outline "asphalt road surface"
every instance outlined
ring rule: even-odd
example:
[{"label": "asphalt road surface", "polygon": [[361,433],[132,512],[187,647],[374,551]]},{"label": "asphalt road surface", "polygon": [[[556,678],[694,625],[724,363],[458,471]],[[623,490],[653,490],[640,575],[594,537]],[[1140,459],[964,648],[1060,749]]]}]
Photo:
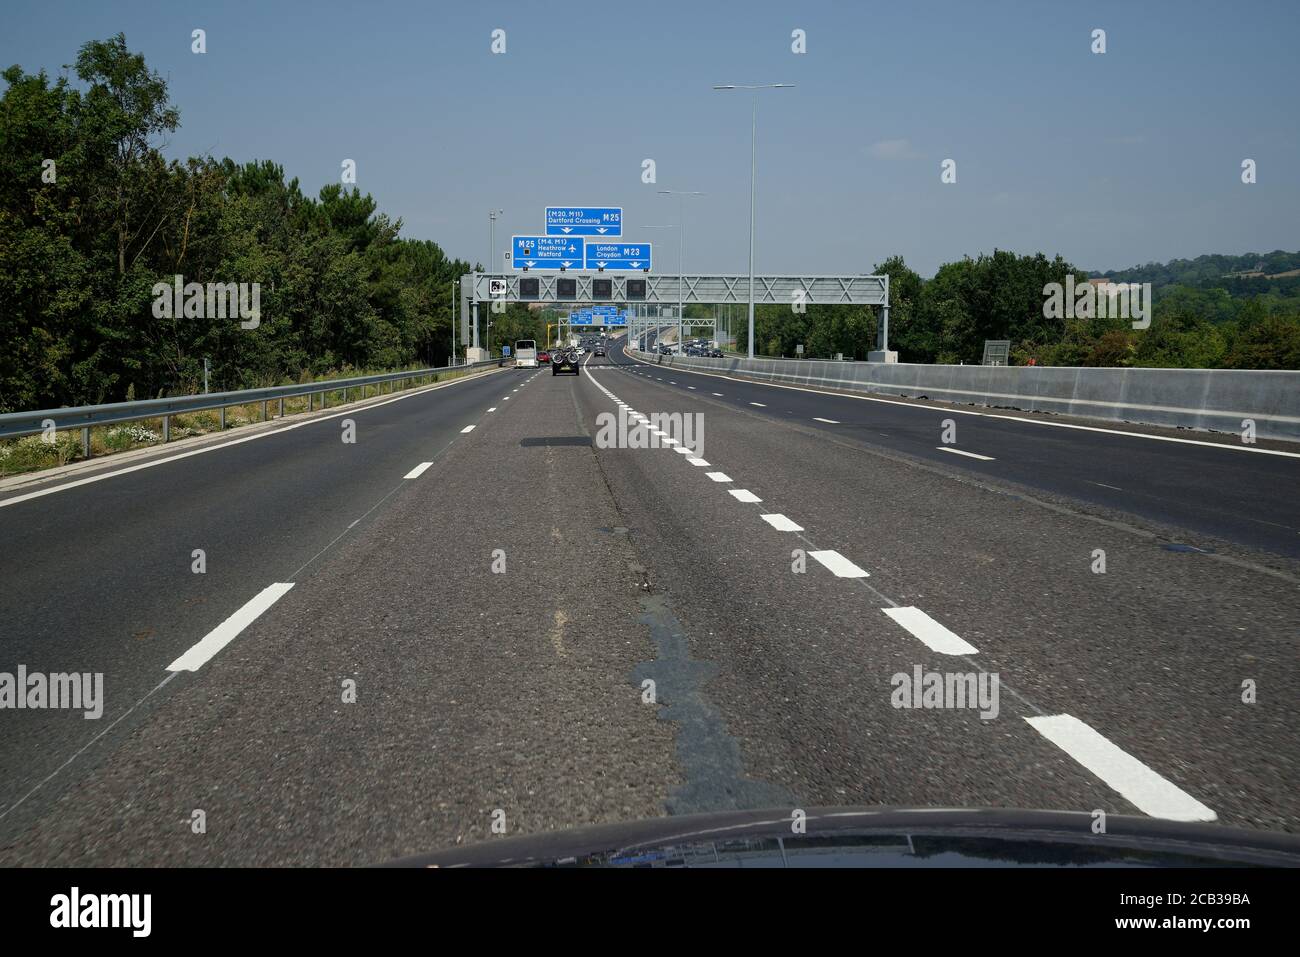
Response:
[{"label": "asphalt road surface", "polygon": [[[0,493],[0,671],[103,673],[103,716],[70,709],[0,709],[0,865],[345,865],[378,863],[477,840],[698,811],[856,805],[1086,810],[1300,832],[1300,457],[1166,440],[1187,434],[1122,435],[738,381],[640,362],[616,348],[572,377],[531,370],[502,370],[191,447],[197,454],[151,453],[132,471],[106,460],[81,483],[65,478]],[[617,417],[679,413],[691,431],[636,432],[653,447],[619,447]],[[954,444],[941,439],[946,418],[957,421]]]}]

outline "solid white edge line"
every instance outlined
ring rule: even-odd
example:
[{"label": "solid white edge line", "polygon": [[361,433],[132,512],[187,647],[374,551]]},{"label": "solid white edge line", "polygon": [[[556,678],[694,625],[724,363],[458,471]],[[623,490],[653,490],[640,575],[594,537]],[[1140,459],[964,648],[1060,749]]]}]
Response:
[{"label": "solid white edge line", "polygon": [[960,455],[984,461],[996,460],[992,457],[965,451],[948,446],[935,447],[938,450]]},{"label": "solid white edge line", "polygon": [[933,651],[948,655],[969,655],[978,654],[978,650],[973,646],[918,608],[910,606],[881,609],[884,613]]},{"label": "solid white edge line", "polygon": [[196,671],[236,637],[285,594],[294,587],[294,582],[272,584],[261,591],[168,666],[167,671]]},{"label": "solid white edge line", "polygon": [[1189,822],[1207,822],[1217,820],[1217,814],[1140,761],[1111,742],[1087,724],[1068,714],[1023,718],[1037,731],[1144,813],[1155,818]]},{"label": "solid white edge line", "polygon": [[413,479],[417,478],[425,472],[434,463],[430,462],[422,462],[405,475],[403,479]]},{"label": "solid white edge line", "polygon": [[870,577],[866,571],[845,557],[835,550],[820,550],[807,552],[808,556],[813,558],[838,577],[851,578],[857,578]]},{"label": "solid white edge line", "polygon": [[476,373],[444,383],[398,395],[383,401],[344,410],[298,422],[294,422],[246,436],[134,465],[94,475],[0,500],[0,508],[74,488],[237,445],[281,434],[297,429],[375,408],[460,384],[491,374],[491,370],[486,373]]},{"label": "solid white edge line", "polygon": [[761,518],[775,529],[779,531],[794,532],[804,531],[804,528],[791,520],[783,514],[778,513],[760,515]]}]

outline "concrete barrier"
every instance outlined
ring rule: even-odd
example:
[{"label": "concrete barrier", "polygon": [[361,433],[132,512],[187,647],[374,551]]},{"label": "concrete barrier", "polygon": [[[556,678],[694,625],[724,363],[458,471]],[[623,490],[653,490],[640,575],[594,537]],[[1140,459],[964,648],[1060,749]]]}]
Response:
[{"label": "concrete barrier", "polygon": [[955,403],[1241,434],[1244,420],[1254,419],[1257,438],[1300,441],[1300,371],[966,366],[728,357],[718,359],[638,353],[641,358],[664,365],[717,372],[765,382],[857,392],[927,398]]}]

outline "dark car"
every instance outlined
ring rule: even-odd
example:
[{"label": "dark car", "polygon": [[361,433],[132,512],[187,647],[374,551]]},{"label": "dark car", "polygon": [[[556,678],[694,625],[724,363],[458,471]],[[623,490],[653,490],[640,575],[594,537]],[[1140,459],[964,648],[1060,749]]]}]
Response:
[{"label": "dark car", "polygon": [[553,358],[551,363],[553,376],[563,373],[570,373],[576,375],[580,375],[580,369],[578,357],[573,351],[566,351]]},{"label": "dark car", "polygon": [[606,350],[604,344],[600,345],[597,345],[594,350],[593,355],[599,357],[604,357],[607,355]]}]

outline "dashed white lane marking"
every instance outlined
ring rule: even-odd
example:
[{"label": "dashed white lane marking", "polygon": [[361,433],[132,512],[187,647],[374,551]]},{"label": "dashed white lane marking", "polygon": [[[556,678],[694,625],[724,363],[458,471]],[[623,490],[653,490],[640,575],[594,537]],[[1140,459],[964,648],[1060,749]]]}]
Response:
[{"label": "dashed white lane marking", "polygon": [[691,386],[686,387],[690,390],[696,390],[696,387],[692,386]]},{"label": "dashed white lane marking", "polygon": [[729,483],[733,480],[724,473],[719,471],[720,472],[710,472],[706,474],[712,481],[722,483]]},{"label": "dashed white lane marking", "polygon": [[692,465],[698,467],[709,467],[710,463],[701,458],[690,458],[686,460]]},{"label": "dashed white lane marking", "polygon": [[979,653],[976,648],[919,609],[911,606],[884,608],[883,612],[932,650],[940,654],[955,655],[971,655]]},{"label": "dashed white lane marking", "polygon": [[688,455],[692,454],[691,449],[684,447],[677,447],[673,449],[674,452]]},{"label": "dashed white lane marking", "polygon": [[510,397],[511,396],[507,396],[503,397],[502,401],[509,401]]},{"label": "dashed white lane marking", "polygon": [[491,407],[487,409],[487,412],[491,413],[496,411],[497,407]]},{"label": "dashed white lane marking", "polygon": [[425,472],[434,463],[430,462],[425,462],[418,465],[404,476],[405,479],[413,479],[417,478]]},{"label": "dashed white lane marking", "polygon": [[756,402],[751,402],[749,403],[751,406],[762,407],[766,407],[766,405],[762,403]]},{"label": "dashed white lane marking", "polygon": [[838,577],[855,578],[862,578],[869,577],[868,573],[835,550],[808,551],[808,554]]},{"label": "dashed white lane marking", "polygon": [[661,440],[661,444],[669,447],[674,446],[679,444],[678,440],[670,438],[664,438]]},{"label": "dashed white lane marking", "polygon": [[1144,813],[1157,818],[1190,822],[1208,822],[1217,820],[1217,814],[1134,757],[1115,745],[1088,725],[1068,714],[1024,718],[1036,730]]},{"label": "dashed white lane marking", "polygon": [[779,513],[761,515],[760,517],[778,531],[792,531],[796,532],[805,530],[803,527],[794,522],[784,515]]},{"label": "dashed white lane marking", "polygon": [[984,461],[992,461],[994,458],[946,446],[941,446],[936,449],[938,450],[960,455]]},{"label": "dashed white lane marking", "polygon": [[818,417],[813,417],[813,420],[821,422],[828,424],[840,424],[840,422],[836,420],[831,420],[826,418]]},{"label": "dashed white lane marking", "polygon": [[367,411],[436,391],[475,381],[488,373],[471,375],[427,388],[407,391],[382,401],[374,402],[361,409],[346,409],[331,414],[312,418],[187,451],[104,472],[87,477],[0,500],[1,508],[94,483],[238,445],[270,437],[338,418],[357,414],[358,411]]},{"label": "dashed white lane marking", "polygon": [[196,671],[215,655],[285,594],[294,587],[294,582],[271,584],[249,601],[168,666],[167,671]]},{"label": "dashed white lane marking", "polygon": [[722,397],[723,395],[724,394],[720,393],[713,392],[712,395],[716,397]]},{"label": "dashed white lane marking", "polygon": [[475,428],[475,425],[469,425],[462,429],[461,432],[463,434],[470,432]]},{"label": "dashed white lane marking", "polygon": [[747,503],[759,503],[763,500],[747,489],[731,489],[727,491],[739,501]]},{"label": "dashed white lane marking", "polygon": [[1121,488],[1103,483],[1089,481],[1089,484],[1093,484],[1097,486],[1106,488],[1114,490],[1123,490]]},{"label": "dashed white lane marking", "polygon": [[[943,407],[944,412],[998,419],[1026,424],[1076,430],[1106,433],[1110,435],[1184,444],[1205,446],[1220,449],[1295,458],[1300,458],[1300,452],[1294,452],[1260,448],[1238,442],[1216,442],[1130,432],[1111,428],[1057,422],[947,407]],[[696,375],[705,375],[737,382],[810,393],[818,395],[881,403],[916,409],[930,409],[930,406],[918,406],[912,403],[870,396],[831,392],[825,390],[768,382],[761,382],[715,373],[696,371]]]}]

